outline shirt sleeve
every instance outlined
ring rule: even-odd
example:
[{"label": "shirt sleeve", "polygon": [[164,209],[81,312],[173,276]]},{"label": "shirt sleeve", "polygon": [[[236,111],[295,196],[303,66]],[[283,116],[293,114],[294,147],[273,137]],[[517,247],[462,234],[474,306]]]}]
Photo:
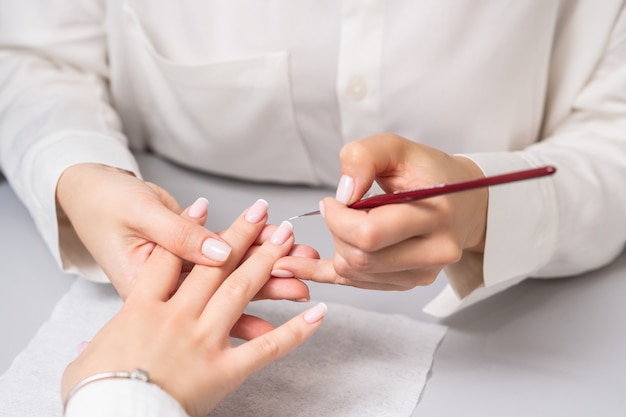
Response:
[{"label": "shirt sleeve", "polygon": [[187,417],[189,416],[176,400],[155,384],[146,383],[142,381],[127,379],[111,379],[92,382],[77,391],[67,404],[64,416],[69,417]]},{"label": "shirt sleeve", "polygon": [[[626,12],[623,8],[605,51],[582,90],[576,95],[568,115],[551,129],[541,141],[521,151],[502,153],[481,153],[466,155],[477,163],[487,176],[545,165],[554,165],[558,171],[551,177],[490,188],[485,251],[483,257],[468,253],[463,255],[461,262],[445,269],[450,285],[423,310],[435,316],[445,316],[512,286],[528,277],[543,278],[572,276],[606,265],[623,252],[626,240],[626,72]],[[468,288],[463,282],[482,283],[476,288]]]},{"label": "shirt sleeve", "polygon": [[16,193],[33,217],[40,232],[59,265],[69,272],[75,272],[98,281],[108,281],[56,207],[55,195],[58,178],[68,166],[85,162],[102,163],[138,173],[138,169],[122,131],[120,120],[110,104],[107,89],[107,74],[105,20],[105,0],[37,0],[26,2],[0,1],[0,112],[0,167]]}]

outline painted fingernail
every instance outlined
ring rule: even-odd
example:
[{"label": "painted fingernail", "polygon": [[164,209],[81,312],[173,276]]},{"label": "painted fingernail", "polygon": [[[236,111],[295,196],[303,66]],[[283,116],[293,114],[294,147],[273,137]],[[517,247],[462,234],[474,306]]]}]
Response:
[{"label": "painted fingernail", "polygon": [[80,343],[79,343],[77,347],[77,352],[79,355],[86,349],[89,344],[89,342],[88,341],[84,341]]},{"label": "painted fingernail", "polygon": [[283,221],[279,226],[274,232],[270,239],[271,243],[278,245],[285,243],[287,239],[291,236],[293,229],[292,224],[288,221]]},{"label": "painted fingernail", "polygon": [[294,276],[295,275],[291,272],[286,270],[279,269],[275,269],[271,271],[271,275],[274,277],[281,278],[293,278]]},{"label": "painted fingernail", "polygon": [[336,192],[336,199],[342,203],[347,204],[354,190],[354,182],[352,178],[346,175],[342,175],[339,182]]},{"label": "painted fingernail", "polygon": [[245,216],[246,220],[251,223],[258,223],[267,213],[269,205],[268,205],[267,201],[263,200],[264,199],[259,199],[250,207]]},{"label": "painted fingernail", "polygon": [[307,323],[311,324],[316,322],[323,318],[326,314],[328,310],[326,304],[320,303],[305,312],[303,318]]},{"label": "painted fingernail", "polygon": [[193,218],[200,218],[204,216],[207,212],[209,203],[207,199],[203,198],[198,198],[191,206],[188,211],[188,215]]},{"label": "painted fingernail", "polygon": [[203,243],[202,248],[202,253],[207,257],[216,261],[223,261],[227,259],[231,251],[230,246],[223,242],[213,238],[209,238]]},{"label": "painted fingernail", "polygon": [[322,217],[323,219],[325,216],[325,209],[323,201],[320,201],[319,204],[319,208],[320,214]]}]

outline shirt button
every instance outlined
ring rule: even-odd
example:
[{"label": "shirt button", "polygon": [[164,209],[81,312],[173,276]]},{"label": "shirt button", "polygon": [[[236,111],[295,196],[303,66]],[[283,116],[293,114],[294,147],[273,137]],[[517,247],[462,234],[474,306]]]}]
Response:
[{"label": "shirt button", "polygon": [[362,78],[358,77],[352,78],[347,87],[347,92],[349,96],[356,100],[360,100],[364,99],[367,95],[367,84]]}]

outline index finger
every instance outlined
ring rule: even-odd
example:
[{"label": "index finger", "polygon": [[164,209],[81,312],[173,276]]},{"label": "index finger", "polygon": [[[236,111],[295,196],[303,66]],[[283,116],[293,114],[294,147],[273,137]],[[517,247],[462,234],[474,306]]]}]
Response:
[{"label": "index finger", "polygon": [[413,203],[396,204],[379,207],[365,211],[348,208],[330,197],[322,201],[325,213],[324,220],[335,239],[366,252],[374,252],[414,237],[427,234],[435,228],[429,213],[429,209]]}]

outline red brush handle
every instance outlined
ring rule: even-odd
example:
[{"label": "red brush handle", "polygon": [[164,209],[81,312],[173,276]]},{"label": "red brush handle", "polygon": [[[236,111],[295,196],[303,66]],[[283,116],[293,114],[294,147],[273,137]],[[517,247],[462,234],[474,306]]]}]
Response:
[{"label": "red brush handle", "polygon": [[450,184],[443,184],[430,187],[387,194],[377,195],[356,202],[349,207],[356,209],[365,209],[378,207],[383,205],[407,202],[446,194],[478,188],[508,183],[551,175],[556,172],[556,168],[552,166],[545,166],[543,167],[520,171],[462,182]]}]

